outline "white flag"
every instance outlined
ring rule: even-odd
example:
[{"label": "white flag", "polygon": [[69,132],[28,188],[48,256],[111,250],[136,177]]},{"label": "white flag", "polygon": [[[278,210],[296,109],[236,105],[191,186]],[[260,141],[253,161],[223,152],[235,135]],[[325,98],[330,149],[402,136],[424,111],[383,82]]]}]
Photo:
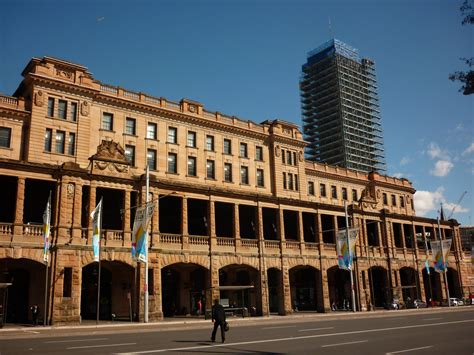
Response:
[{"label": "white flag", "polygon": [[102,215],[102,197],[100,201],[100,202],[92,212],[90,216],[92,219],[93,223],[93,232],[92,241],[94,257],[94,261],[99,262],[100,248],[101,222],[102,218],[101,213]]}]

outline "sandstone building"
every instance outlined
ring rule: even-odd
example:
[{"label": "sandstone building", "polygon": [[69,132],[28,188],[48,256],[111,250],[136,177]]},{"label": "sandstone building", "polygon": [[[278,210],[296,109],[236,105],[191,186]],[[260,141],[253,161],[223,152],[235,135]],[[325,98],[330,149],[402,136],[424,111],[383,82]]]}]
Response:
[{"label": "sandstone building", "polygon": [[[36,303],[42,305],[46,294],[48,322],[56,324],[75,323],[96,317],[98,263],[93,262],[90,213],[102,197],[103,204],[100,319],[128,318],[131,306],[133,320],[143,320],[144,267],[133,262],[131,256],[131,232],[136,206],[145,200],[145,164],[151,169],[150,195],[158,203],[150,228],[150,253],[149,264],[150,320],[180,314],[195,314],[199,298],[209,304],[212,297],[221,297],[237,307],[245,306],[258,315],[299,311],[328,312],[332,303],[341,308],[350,295],[349,272],[337,268],[334,231],[346,227],[344,203],[348,204],[349,224],[359,228],[355,265],[356,305],[359,310],[381,307],[393,297],[441,300],[446,297],[443,278],[432,269],[429,275],[423,265],[426,254],[424,236],[438,237],[437,220],[416,217],[413,204],[414,189],[409,181],[373,173],[365,173],[304,160],[305,141],[296,125],[280,120],[268,120],[258,124],[206,110],[201,103],[183,99],[178,103],[104,84],[94,78],[84,66],[48,57],[31,59],[22,74],[24,78],[13,96],[0,96],[0,282],[9,282],[8,320],[13,322],[27,321],[29,305]],[[451,220],[440,225],[442,238],[453,238],[448,277],[451,296],[459,296],[468,291],[468,279],[472,272],[469,254],[461,248],[458,222]],[[42,216],[50,191],[52,195],[52,241],[47,284],[43,259]],[[221,286],[254,286],[237,291]]]}]

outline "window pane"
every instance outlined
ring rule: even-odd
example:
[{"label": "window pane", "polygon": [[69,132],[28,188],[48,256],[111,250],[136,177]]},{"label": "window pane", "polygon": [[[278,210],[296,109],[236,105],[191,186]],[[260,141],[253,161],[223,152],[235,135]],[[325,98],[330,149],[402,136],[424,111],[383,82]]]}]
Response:
[{"label": "window pane", "polygon": [[324,184],[320,184],[320,196],[322,197],[326,197],[326,185]]},{"label": "window pane", "polygon": [[342,188],[342,196],[343,200],[347,200],[347,188]]},{"label": "window pane", "polygon": [[52,129],[46,129],[45,133],[45,137],[44,150],[50,152],[51,152],[52,144]]},{"label": "window pane", "polygon": [[54,98],[48,98],[48,111],[47,113],[49,117],[54,117]]},{"label": "window pane", "polygon": [[171,143],[176,144],[177,142],[177,128],[171,127],[168,130],[168,142]]},{"label": "window pane", "polygon": [[195,176],[197,175],[196,168],[196,158],[194,157],[188,157],[188,175],[191,176]]},{"label": "window pane", "polygon": [[241,167],[241,183],[244,184],[248,184],[248,167],[243,167],[245,166]]},{"label": "window pane", "polygon": [[224,166],[224,178],[226,182],[232,182],[232,164],[228,163],[225,163]]},{"label": "window pane", "polygon": [[247,144],[245,143],[240,143],[240,156],[243,157],[247,157]]},{"label": "window pane", "polygon": [[224,139],[224,154],[229,154],[230,156],[231,152],[231,140],[227,139]]},{"label": "window pane", "polygon": [[262,169],[257,169],[257,186],[262,187],[264,186],[264,173]]},{"label": "window pane", "polygon": [[293,174],[290,174],[289,172],[288,177],[288,188],[289,190],[293,190]]},{"label": "window pane", "polygon": [[111,131],[113,128],[113,115],[109,113],[103,113],[102,122],[102,129]]},{"label": "window pane", "polygon": [[69,133],[68,150],[68,154],[70,155],[74,155],[75,153],[75,133]]},{"label": "window pane", "polygon": [[62,119],[66,119],[67,117],[67,102],[63,100],[59,100],[58,105],[58,117]]},{"label": "window pane", "polygon": [[177,173],[177,155],[173,153],[169,153],[168,156],[168,172],[173,173]]},{"label": "window pane", "polygon": [[196,146],[196,132],[190,131],[188,133],[187,142],[187,146],[195,148]]},{"label": "window pane", "polygon": [[263,148],[259,146],[257,146],[256,149],[256,160],[261,161],[263,160]]},{"label": "window pane", "polygon": [[56,153],[59,153],[64,154],[65,140],[65,132],[61,131],[57,131],[56,134]]},{"label": "window pane", "polygon": [[8,148],[10,147],[11,135],[11,129],[6,127],[0,127],[0,147],[4,147]]},{"label": "window pane", "polygon": [[206,137],[206,150],[210,151],[214,151],[214,137],[209,135],[207,136]]},{"label": "window pane", "polygon": [[134,161],[135,155],[135,147],[130,145],[126,145],[125,148],[125,156],[129,162],[130,162],[131,166],[135,166],[135,159]]},{"label": "window pane", "polygon": [[332,198],[337,198],[337,193],[336,186],[331,186],[331,194]]},{"label": "window pane", "polygon": [[314,183],[312,182],[308,182],[308,194],[310,195],[314,195]]},{"label": "window pane", "polygon": [[213,179],[215,178],[214,167],[214,161],[212,160],[207,160],[206,167],[207,174],[207,178]]},{"label": "window pane", "polygon": [[74,121],[78,120],[77,119],[77,103],[72,102],[71,105],[71,119]]},{"label": "window pane", "polygon": [[156,170],[156,150],[150,149],[148,149],[147,154],[147,160],[148,166],[150,170]]},{"label": "window pane", "polygon": [[147,138],[150,139],[156,139],[157,137],[157,126],[155,123],[151,123],[149,122],[147,126]]},{"label": "window pane", "polygon": [[136,133],[136,120],[132,118],[126,118],[126,126],[125,133],[131,135],[135,135]]},{"label": "window pane", "polygon": [[401,207],[405,207],[405,204],[403,196],[400,196],[399,201],[400,199],[400,205]]},{"label": "window pane", "polygon": [[358,200],[357,191],[358,190],[353,189],[352,192],[352,199],[353,201],[357,201]]}]

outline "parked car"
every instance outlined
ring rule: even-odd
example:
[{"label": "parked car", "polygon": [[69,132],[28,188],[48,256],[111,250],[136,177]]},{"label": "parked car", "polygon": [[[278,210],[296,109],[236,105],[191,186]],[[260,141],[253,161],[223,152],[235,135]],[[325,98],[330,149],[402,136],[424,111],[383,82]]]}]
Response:
[{"label": "parked car", "polygon": [[425,308],[427,307],[427,303],[419,299],[415,299],[415,300],[406,303],[406,307],[409,308],[414,308],[418,309],[421,308]]},{"label": "parked car", "polygon": [[[463,301],[457,298],[450,298],[449,301],[449,305],[452,306],[459,306],[464,304]],[[448,302],[446,301],[444,301],[440,304],[443,306],[448,306]]]},{"label": "parked car", "polygon": [[401,308],[400,302],[398,298],[394,298],[390,304],[389,302],[386,306],[387,309],[390,310],[397,310]]}]

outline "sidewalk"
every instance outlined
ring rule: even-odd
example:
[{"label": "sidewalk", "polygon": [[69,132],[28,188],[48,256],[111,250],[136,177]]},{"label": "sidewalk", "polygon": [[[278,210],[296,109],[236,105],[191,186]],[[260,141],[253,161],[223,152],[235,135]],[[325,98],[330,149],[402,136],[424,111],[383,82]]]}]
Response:
[{"label": "sidewalk", "polygon": [[[428,314],[432,313],[474,310],[474,307],[468,306],[462,306],[460,307],[441,307],[418,309],[392,310],[380,310],[359,312],[341,311],[332,311],[327,313],[307,312],[299,312],[284,316],[277,315],[250,317],[245,318],[239,317],[228,317],[227,320],[235,325],[255,323],[298,322],[298,321],[305,322],[309,320],[313,321],[334,319],[349,319],[369,317],[395,317],[422,314]],[[190,326],[211,323],[210,319],[204,319],[204,316],[178,316],[148,323],[138,322],[116,321],[101,321],[97,324],[95,320],[88,320],[76,325],[60,325],[44,326],[40,325],[35,327],[28,324],[21,325],[17,324],[7,324],[2,328],[0,328],[0,335],[5,333],[14,332],[28,332],[41,333],[48,330],[82,330],[101,329],[105,330],[110,329],[123,329],[127,328],[136,329],[148,329],[152,328],[161,329],[174,329],[183,326]]]}]

